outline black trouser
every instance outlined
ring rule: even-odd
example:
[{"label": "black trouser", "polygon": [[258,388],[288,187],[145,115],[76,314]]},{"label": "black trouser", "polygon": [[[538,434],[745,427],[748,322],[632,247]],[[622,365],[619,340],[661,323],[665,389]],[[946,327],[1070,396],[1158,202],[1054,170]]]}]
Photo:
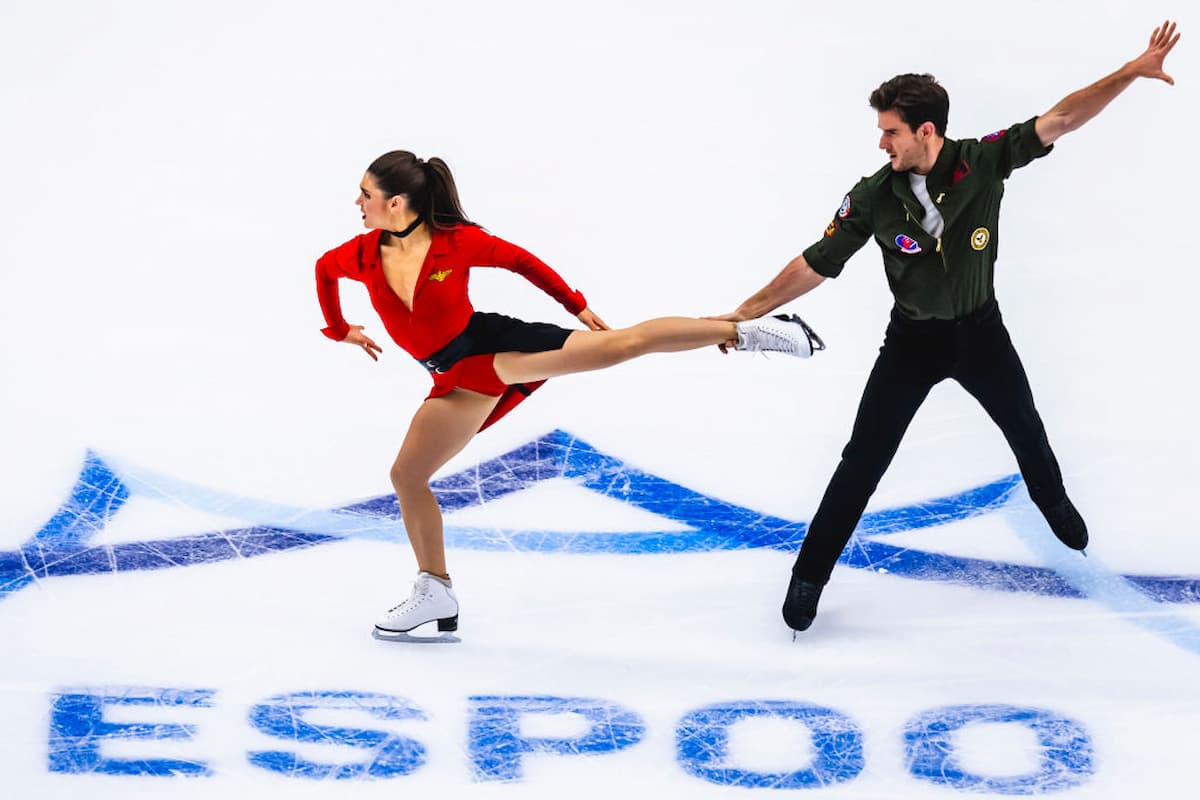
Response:
[{"label": "black trouser", "polygon": [[894,309],[879,355],[864,390],[850,439],[804,539],[793,571],[800,579],[825,584],[873,492],[893,458],[911,420],[933,386],[946,378],[953,378],[975,397],[1002,431],[1014,453],[1031,497],[1041,510],[1053,506],[1066,497],[1061,472],[1036,409],[1026,375],[993,299],[969,316],[955,320],[913,321]]}]

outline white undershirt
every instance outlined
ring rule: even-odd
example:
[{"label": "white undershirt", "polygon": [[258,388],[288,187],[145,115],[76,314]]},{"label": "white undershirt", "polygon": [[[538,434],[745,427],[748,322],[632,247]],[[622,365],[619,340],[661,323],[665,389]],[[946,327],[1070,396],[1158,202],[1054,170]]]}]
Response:
[{"label": "white undershirt", "polygon": [[908,175],[911,186],[916,197],[926,212],[923,220],[918,220],[921,227],[932,236],[940,239],[944,230],[944,220],[941,214],[932,201],[926,185],[926,176],[909,171]]}]

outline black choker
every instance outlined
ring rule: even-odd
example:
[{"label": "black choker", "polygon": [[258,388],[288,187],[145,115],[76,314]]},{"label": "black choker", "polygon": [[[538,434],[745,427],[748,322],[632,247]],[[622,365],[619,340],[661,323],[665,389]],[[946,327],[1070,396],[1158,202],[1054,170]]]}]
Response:
[{"label": "black choker", "polygon": [[415,229],[421,225],[423,221],[421,217],[417,217],[414,221],[401,231],[388,231],[391,235],[400,239],[405,238],[412,233]]}]

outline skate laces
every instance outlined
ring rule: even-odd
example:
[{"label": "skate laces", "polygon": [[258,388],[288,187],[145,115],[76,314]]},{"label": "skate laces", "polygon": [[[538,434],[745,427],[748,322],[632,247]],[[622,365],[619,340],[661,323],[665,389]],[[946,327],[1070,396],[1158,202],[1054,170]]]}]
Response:
[{"label": "skate laces", "polygon": [[[797,315],[778,314],[771,317],[748,321],[739,331],[741,338],[738,348],[751,352],[778,352],[806,356],[826,348],[824,342],[808,324]],[[786,326],[797,325],[803,335],[803,340],[798,336],[796,331]],[[807,354],[803,353],[805,343],[807,347]]]},{"label": "skate laces", "polygon": [[387,613],[392,614],[407,607],[416,607],[422,604],[429,598],[431,593],[428,591],[420,592],[420,581],[413,581],[411,584],[411,591],[409,596],[390,609]]},{"label": "skate laces", "polygon": [[806,606],[814,605],[819,598],[821,593],[821,587],[809,582],[799,582],[795,594],[795,598]]}]

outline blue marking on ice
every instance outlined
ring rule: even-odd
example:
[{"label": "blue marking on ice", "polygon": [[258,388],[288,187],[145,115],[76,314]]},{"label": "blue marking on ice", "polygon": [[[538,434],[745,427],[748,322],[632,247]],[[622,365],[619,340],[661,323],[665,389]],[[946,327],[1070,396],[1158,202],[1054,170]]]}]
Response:
[{"label": "blue marking on ice", "polygon": [[1163,607],[1152,594],[1146,592],[1146,582],[1112,572],[1094,555],[1085,556],[1061,545],[1049,530],[1045,521],[1023,487],[1015,492],[1003,512],[1012,528],[1043,562],[1081,595],[1103,604],[1129,622],[1168,639],[1184,649],[1200,655],[1200,627],[1183,616]]},{"label": "blue marking on ice", "polygon": [[[377,497],[334,510],[312,510],[243,497],[89,454],[70,497],[48,523],[16,552],[0,552],[0,598],[44,577],[185,566],[254,556],[354,538],[399,542],[407,539],[394,496]],[[444,534],[448,548],[566,553],[651,554],[766,548],[794,552],[803,540],[808,523],[771,516],[702,494],[636,468],[563,431],[554,431],[503,455],[431,483],[445,512],[488,503],[550,479],[565,479],[604,496],[680,524],[688,529],[641,532],[536,531],[448,525]],[[1049,568],[950,555],[888,544],[888,534],[950,523],[1013,508],[1013,496],[1024,493],[1019,476],[1010,475],[969,490],[915,504],[866,514],[839,561],[852,568],[883,570],[897,576],[1007,591],[1077,598],[1096,596],[1097,580],[1086,581],[1057,563],[1063,550],[1044,531],[1025,537],[1039,553],[1048,542],[1054,547],[1041,554]],[[241,520],[251,527],[157,540],[93,546],[88,541],[134,495]],[[1200,602],[1200,579],[1186,576],[1116,576],[1104,573],[1122,586],[1125,608],[1139,597],[1155,609],[1154,602]]]}]

